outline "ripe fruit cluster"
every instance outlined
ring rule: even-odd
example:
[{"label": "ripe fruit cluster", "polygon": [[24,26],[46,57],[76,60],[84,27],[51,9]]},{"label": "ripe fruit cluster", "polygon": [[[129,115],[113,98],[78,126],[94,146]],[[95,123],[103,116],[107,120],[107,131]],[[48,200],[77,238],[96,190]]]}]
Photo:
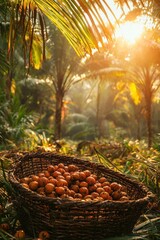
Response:
[{"label": "ripe fruit cluster", "polygon": [[112,200],[118,200],[120,201],[129,200],[129,196],[127,194],[125,187],[120,184],[116,182],[110,182],[103,176],[99,177],[95,174],[88,170],[80,170],[77,166],[73,164],[65,165],[62,163],[55,165],[49,165],[46,170],[36,175],[31,175],[27,177],[20,179],[20,182],[23,186],[44,196],[56,198],[56,197],[65,198],[72,200],[79,200],[90,201],[97,200],[95,201]]}]

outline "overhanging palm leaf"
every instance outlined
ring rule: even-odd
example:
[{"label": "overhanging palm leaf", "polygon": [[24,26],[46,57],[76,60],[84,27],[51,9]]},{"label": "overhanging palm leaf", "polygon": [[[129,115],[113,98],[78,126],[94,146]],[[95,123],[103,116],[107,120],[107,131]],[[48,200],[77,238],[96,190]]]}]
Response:
[{"label": "overhanging palm leaf", "polygon": [[[102,39],[105,35],[109,39],[111,35],[111,31],[113,27],[109,19],[109,14],[105,12],[105,7],[108,8],[110,13],[116,18],[113,13],[106,1],[103,1],[103,5],[98,1],[93,2],[89,1],[80,0],[76,1],[70,1],[72,0],[66,1],[59,1],[45,0],[47,1],[39,0],[34,0],[39,9],[58,27],[78,53],[80,55],[84,54],[84,52],[91,52],[91,48],[98,47],[98,42],[103,42]],[[100,12],[105,14],[108,21],[108,25],[100,15]],[[98,24],[102,28],[100,29],[98,28]],[[101,33],[101,29],[103,30],[103,34]],[[110,26],[109,25],[110,22]],[[110,27],[110,31],[109,30]]]},{"label": "overhanging palm leaf", "polygon": [[[38,22],[40,27],[39,29],[41,33],[40,37],[42,41],[42,48],[43,52],[41,58],[45,58],[45,48],[46,32],[45,25],[42,13],[48,17],[53,23],[64,35],[69,42],[79,55],[83,55],[86,53],[91,53],[93,48],[99,48],[100,43],[103,47],[107,41],[111,39],[115,27],[113,22],[118,22],[109,1],[105,0],[94,0],[90,1],[84,0],[26,0],[13,1],[5,0],[0,0],[0,15],[6,13],[8,9],[9,15],[8,21],[10,24],[10,28],[8,42],[9,54],[11,54],[14,47],[13,41],[17,38],[17,33],[20,33],[21,39],[21,43],[23,43],[24,55],[26,55],[26,51],[28,50],[30,57],[32,54],[34,37],[34,33],[37,33]],[[143,6],[143,1],[133,0],[118,0],[114,2],[119,4],[123,9],[123,3],[129,7],[129,2],[131,2],[136,6]],[[29,60],[29,66],[30,64],[30,59]],[[11,55],[8,57],[12,57]]]},{"label": "overhanging palm leaf", "polygon": [[[75,1],[71,0],[62,0],[64,1],[58,0],[57,1],[51,0],[33,0],[38,7],[62,32],[79,55],[83,55],[85,51],[91,54],[92,48],[99,48],[99,42],[103,47],[104,43],[104,37],[106,40],[110,40],[113,33],[114,27],[114,23],[110,20],[114,18],[114,22],[118,21],[112,9],[109,4],[109,1],[103,0],[96,0],[92,1],[80,0]],[[134,0],[133,3],[136,4],[142,5],[142,1],[138,1]],[[129,8],[128,1],[123,1]],[[122,1],[118,1],[122,6]]]}]

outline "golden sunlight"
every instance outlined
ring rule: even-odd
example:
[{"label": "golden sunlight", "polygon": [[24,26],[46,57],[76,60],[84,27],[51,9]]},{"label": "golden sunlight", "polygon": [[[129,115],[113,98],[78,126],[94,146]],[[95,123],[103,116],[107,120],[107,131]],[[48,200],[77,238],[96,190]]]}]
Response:
[{"label": "golden sunlight", "polygon": [[[140,16],[136,21],[132,22],[133,21],[128,21],[120,24],[116,31],[115,32],[115,38],[118,39],[122,39],[128,43],[129,44],[133,44],[141,37],[145,30],[145,22],[146,20],[144,16]],[[129,8],[124,6],[124,12],[121,11],[123,10],[115,4],[114,0],[110,0],[109,2],[108,0],[108,4],[114,13],[117,19],[121,20],[120,19],[124,13],[126,14],[129,12]],[[110,21],[113,25],[116,24],[115,19],[111,13],[110,11],[108,14]],[[108,21],[104,13],[101,13],[102,19],[103,17],[104,23],[106,20],[106,22]],[[131,10],[133,8],[133,4],[131,2],[129,5]]]},{"label": "golden sunlight", "polygon": [[143,24],[140,22],[126,22],[122,24],[121,24],[117,30],[115,32],[115,37],[118,38],[125,40],[126,42],[130,44],[134,44],[142,35],[144,31],[144,24]]}]

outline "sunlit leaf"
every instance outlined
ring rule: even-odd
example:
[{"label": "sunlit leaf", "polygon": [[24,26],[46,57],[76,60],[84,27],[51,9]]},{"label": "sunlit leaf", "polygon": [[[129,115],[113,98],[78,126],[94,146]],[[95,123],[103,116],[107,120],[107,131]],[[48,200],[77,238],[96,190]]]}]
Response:
[{"label": "sunlit leaf", "polygon": [[133,83],[130,83],[129,87],[130,91],[130,94],[133,100],[136,105],[140,104],[141,100],[141,96],[140,93],[137,88],[135,83],[131,82]]},{"label": "sunlit leaf", "polygon": [[125,18],[126,21],[134,21],[139,15],[140,17],[140,15],[142,11],[142,9],[138,8],[136,8],[134,9],[127,14]]},{"label": "sunlit leaf", "polygon": [[31,57],[32,65],[33,65],[35,69],[40,69],[42,62],[42,49],[41,42],[33,40],[35,41],[33,41],[32,50]]}]

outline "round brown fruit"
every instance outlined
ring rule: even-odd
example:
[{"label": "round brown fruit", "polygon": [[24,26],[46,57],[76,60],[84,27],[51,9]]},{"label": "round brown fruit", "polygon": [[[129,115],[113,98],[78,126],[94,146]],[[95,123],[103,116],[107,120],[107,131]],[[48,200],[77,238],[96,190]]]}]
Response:
[{"label": "round brown fruit", "polygon": [[51,183],[56,186],[58,181],[56,180],[58,179],[56,179],[52,177],[52,179],[51,177],[48,181],[48,183]]},{"label": "round brown fruit", "polygon": [[79,186],[80,182],[81,181],[77,180],[73,182],[75,183],[74,184],[78,186]]},{"label": "round brown fruit", "polygon": [[88,183],[84,181],[80,181],[82,182],[79,182],[79,187],[88,187]]},{"label": "round brown fruit", "polygon": [[64,166],[65,171],[68,172],[68,166]]},{"label": "round brown fruit", "polygon": [[52,173],[53,171],[54,173],[55,168],[51,163],[50,166],[49,164],[47,168],[48,172]]},{"label": "round brown fruit", "polygon": [[88,195],[84,196],[85,201],[87,199],[92,200],[93,199],[92,195]]},{"label": "round brown fruit", "polygon": [[121,192],[119,191],[114,191],[111,196],[112,196],[113,200],[119,200],[122,196]]},{"label": "round brown fruit", "polygon": [[100,194],[100,198],[101,197],[105,200],[110,200],[110,196],[108,192],[101,192]]},{"label": "round brown fruit", "polygon": [[70,172],[74,172],[78,170],[78,167],[76,165],[72,164],[71,164],[69,165],[68,166],[68,171]]},{"label": "round brown fruit", "polygon": [[84,181],[86,178],[86,174],[85,173],[81,171],[80,173],[79,171],[79,179],[80,181]]},{"label": "round brown fruit", "polygon": [[103,187],[104,191],[108,192],[110,195],[112,191],[110,187],[106,185],[106,186]]},{"label": "round brown fruit", "polygon": [[63,168],[58,168],[58,171],[63,175],[65,173],[65,169]]},{"label": "round brown fruit", "polygon": [[60,180],[58,179],[63,179],[64,181],[65,177],[62,175],[58,175],[56,178],[58,182]]},{"label": "round brown fruit", "polygon": [[74,180],[79,180],[79,172],[75,171],[77,172],[74,172],[71,176],[71,180],[76,181]]},{"label": "round brown fruit", "polygon": [[45,172],[44,170],[44,173],[45,177],[49,178],[50,176],[50,172],[46,170]]},{"label": "round brown fruit", "polygon": [[67,194],[63,194],[59,196],[64,199],[68,198],[68,195]]},{"label": "round brown fruit", "polygon": [[126,196],[123,196],[118,200],[123,201],[128,201],[130,199]]},{"label": "round brown fruit", "polygon": [[29,189],[29,185],[25,183],[22,183],[22,186],[25,188]]},{"label": "round brown fruit", "polygon": [[127,196],[127,193],[123,191],[121,191],[122,196]]},{"label": "round brown fruit", "polygon": [[75,193],[74,198],[77,198],[82,199],[82,194],[80,193]]},{"label": "round brown fruit", "polygon": [[56,178],[62,174],[60,172],[56,170],[56,172],[55,170],[52,174],[52,176]]},{"label": "round brown fruit", "polygon": [[93,200],[97,201],[103,201],[105,200],[101,197],[98,197]]},{"label": "round brown fruit", "polygon": [[38,194],[44,195],[44,187],[38,187],[36,191],[37,191]]},{"label": "round brown fruit", "polygon": [[88,197],[84,200],[87,201],[85,202],[92,201],[92,198]]},{"label": "round brown fruit", "polygon": [[65,192],[65,188],[60,186],[61,187],[57,187],[56,186],[55,191],[58,195],[63,195]]},{"label": "round brown fruit", "polygon": [[46,194],[48,194],[52,193],[55,188],[55,186],[51,183],[47,183],[44,188]]},{"label": "round brown fruit", "polygon": [[92,173],[88,170],[84,170],[83,172],[85,173],[86,177],[89,177],[91,174]]},{"label": "round brown fruit", "polygon": [[99,193],[95,192],[92,192],[91,195],[94,200],[96,198],[99,197]]},{"label": "round brown fruit", "polygon": [[44,187],[48,182],[48,177],[47,179],[44,175],[43,177],[40,177],[38,181],[39,187]]},{"label": "round brown fruit", "polygon": [[7,231],[10,229],[10,225],[7,223],[1,223],[0,225],[0,229],[4,229],[2,230]]},{"label": "round brown fruit", "polygon": [[54,165],[54,171],[57,171],[58,169],[58,165]]},{"label": "round brown fruit", "polygon": [[68,176],[70,176],[70,173],[68,172],[66,172],[62,175],[66,178]]},{"label": "round brown fruit", "polygon": [[68,186],[68,182],[66,180],[62,179],[58,179],[57,181],[57,185],[58,187],[61,186]]},{"label": "round brown fruit", "polygon": [[25,177],[20,179],[20,183],[24,183],[29,184],[29,183],[31,180],[31,178],[29,177]]},{"label": "round brown fruit", "polygon": [[123,186],[119,184],[116,182],[112,182],[110,185],[111,189],[114,191],[120,190],[122,187]]},{"label": "round brown fruit", "polygon": [[71,189],[70,192],[69,196],[70,195],[72,197],[74,197],[75,193],[75,191]]},{"label": "round brown fruit", "polygon": [[65,189],[65,193],[69,196],[71,195],[71,191],[67,186]]},{"label": "round brown fruit", "polygon": [[88,188],[90,193],[93,192],[95,192],[97,188],[96,184],[92,185],[91,184]]},{"label": "round brown fruit", "polygon": [[31,177],[31,181],[37,181],[38,183],[39,177],[38,175],[32,175]]},{"label": "round brown fruit", "polygon": [[34,191],[37,190],[38,186],[38,182],[37,181],[33,181],[29,183],[29,186],[30,190]]},{"label": "round brown fruit", "polygon": [[70,174],[69,176],[68,174],[65,178],[68,183],[70,182],[71,178]]},{"label": "round brown fruit", "polygon": [[89,192],[87,187],[80,187],[79,189],[79,193],[83,195],[84,196],[88,195]]},{"label": "round brown fruit", "polygon": [[46,231],[42,231],[40,232],[38,237],[44,240],[45,240],[50,238],[50,234]]},{"label": "round brown fruit", "polygon": [[100,177],[102,178],[99,178],[99,182],[102,183],[106,182],[108,180],[104,177]]},{"label": "round brown fruit", "polygon": [[96,179],[94,177],[90,176],[86,178],[86,182],[90,185],[94,185],[96,183]]},{"label": "round brown fruit", "polygon": [[14,236],[15,236],[16,239],[24,239],[25,237],[25,232],[22,230],[17,230]]},{"label": "round brown fruit", "polygon": [[76,193],[79,192],[79,186],[75,184],[73,185],[71,185],[70,188],[72,190]]},{"label": "round brown fruit", "polygon": [[38,173],[39,178],[40,177],[44,177],[45,176],[44,173],[40,172],[41,173]]},{"label": "round brown fruit", "polygon": [[94,178],[96,179],[94,180],[97,180],[97,176],[98,175],[94,174],[89,175]]},{"label": "round brown fruit", "polygon": [[50,197],[55,198],[56,197],[54,193],[49,193],[51,194],[47,194],[47,197]]},{"label": "round brown fruit", "polygon": [[98,187],[96,190],[98,194],[99,193],[100,195],[100,193],[105,191],[104,190],[102,187]]},{"label": "round brown fruit", "polygon": [[58,166],[58,168],[64,168],[66,166],[62,163],[59,163]]},{"label": "round brown fruit", "polygon": [[102,187],[106,186],[110,186],[110,183],[107,181],[106,181],[102,183],[101,184]]},{"label": "round brown fruit", "polygon": [[102,187],[101,183],[97,182],[95,184],[96,188]]}]

